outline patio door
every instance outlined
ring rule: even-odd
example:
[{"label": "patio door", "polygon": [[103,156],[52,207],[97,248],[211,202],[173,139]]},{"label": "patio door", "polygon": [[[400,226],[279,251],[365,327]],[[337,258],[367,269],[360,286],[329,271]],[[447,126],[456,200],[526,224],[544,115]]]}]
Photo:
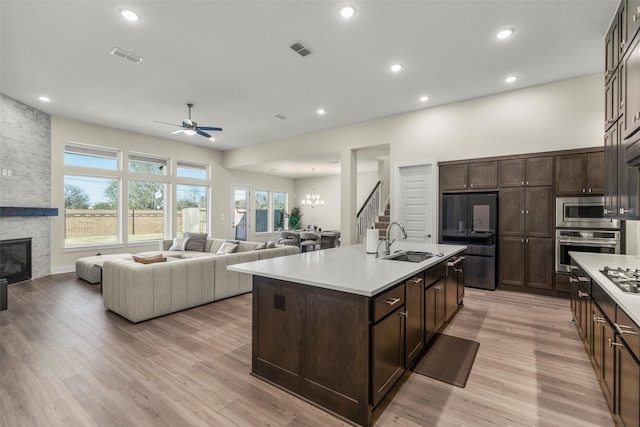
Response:
[{"label": "patio door", "polygon": [[246,241],[250,226],[249,227],[250,211],[250,187],[242,185],[232,185],[231,192],[231,209],[232,231],[233,238],[236,240]]}]

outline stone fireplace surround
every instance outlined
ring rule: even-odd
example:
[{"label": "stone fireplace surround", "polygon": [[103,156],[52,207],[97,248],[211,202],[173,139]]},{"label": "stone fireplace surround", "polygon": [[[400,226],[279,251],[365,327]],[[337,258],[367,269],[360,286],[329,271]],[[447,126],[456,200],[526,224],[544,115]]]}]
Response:
[{"label": "stone fireplace surround", "polygon": [[[0,171],[0,207],[51,208],[51,120],[50,115],[6,96],[0,93]],[[0,240],[15,239],[32,237],[32,278],[38,278],[51,274],[51,219],[47,216],[1,216],[0,221]]]}]

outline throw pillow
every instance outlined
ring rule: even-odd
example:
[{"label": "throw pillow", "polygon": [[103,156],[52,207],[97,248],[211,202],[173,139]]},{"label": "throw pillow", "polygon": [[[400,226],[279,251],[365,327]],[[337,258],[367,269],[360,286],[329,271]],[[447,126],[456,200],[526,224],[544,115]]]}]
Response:
[{"label": "throw pillow", "polygon": [[221,255],[230,254],[234,252],[237,248],[239,244],[228,242],[224,242],[217,252],[216,251],[216,255]]},{"label": "throw pillow", "polygon": [[188,237],[189,239],[186,245],[185,250],[190,251],[194,251],[203,252],[205,247],[207,237],[207,233],[191,233],[187,232],[189,233],[184,233],[184,237]]},{"label": "throw pillow", "polygon": [[261,250],[266,249],[267,242],[266,244],[266,242],[262,242],[264,243],[261,243],[254,248],[254,250]]},{"label": "throw pillow", "polygon": [[270,239],[266,242],[266,246],[265,249],[270,249],[275,247],[275,242],[271,239]]},{"label": "throw pillow", "polygon": [[187,237],[180,238],[178,237],[173,239],[173,243],[171,247],[170,246],[169,251],[184,251],[189,240],[189,238]]},{"label": "throw pillow", "polygon": [[151,257],[142,257],[134,255],[133,254],[133,259],[134,261],[139,263],[148,264],[160,262],[166,262],[166,258],[161,255],[159,255]]}]

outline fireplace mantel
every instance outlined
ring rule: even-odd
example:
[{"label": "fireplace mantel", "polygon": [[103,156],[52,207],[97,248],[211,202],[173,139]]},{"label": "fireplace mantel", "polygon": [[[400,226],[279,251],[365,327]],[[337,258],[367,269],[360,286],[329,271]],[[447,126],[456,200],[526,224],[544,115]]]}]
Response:
[{"label": "fireplace mantel", "polygon": [[51,208],[29,207],[0,207],[0,217],[25,217],[48,216],[58,216],[58,208]]}]

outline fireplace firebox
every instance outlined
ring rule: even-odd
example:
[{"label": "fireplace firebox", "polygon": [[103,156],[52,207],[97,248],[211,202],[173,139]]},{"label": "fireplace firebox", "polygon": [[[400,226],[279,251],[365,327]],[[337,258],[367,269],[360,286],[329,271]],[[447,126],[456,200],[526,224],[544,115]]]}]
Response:
[{"label": "fireplace firebox", "polygon": [[13,283],[30,279],[32,276],[32,238],[22,238],[20,239],[0,240],[0,279],[6,279],[9,283]]}]

